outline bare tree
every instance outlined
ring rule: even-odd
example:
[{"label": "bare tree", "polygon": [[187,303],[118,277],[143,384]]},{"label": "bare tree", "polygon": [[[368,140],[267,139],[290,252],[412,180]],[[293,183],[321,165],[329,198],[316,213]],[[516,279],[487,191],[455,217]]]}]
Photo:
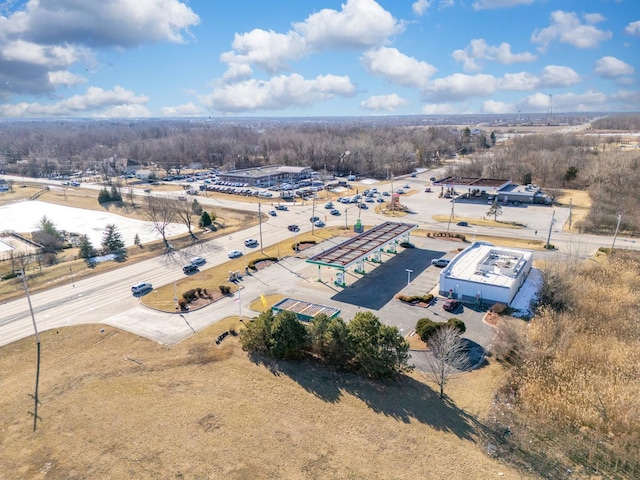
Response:
[{"label": "bare tree", "polygon": [[171,247],[166,237],[166,230],[169,224],[175,220],[175,206],[176,200],[160,197],[154,197],[149,194],[143,207],[144,214],[152,224],[155,229],[160,233],[167,249],[170,251]]},{"label": "bare tree", "polygon": [[192,220],[195,214],[194,209],[193,203],[186,200],[174,200],[174,210],[176,219],[180,221],[185,224],[188,229],[188,231],[193,240],[197,240],[196,236],[192,231]]},{"label": "bare tree", "polygon": [[439,329],[429,339],[427,343],[430,349],[430,354],[427,360],[428,367],[426,372],[429,378],[435,382],[440,388],[440,398],[444,397],[444,387],[452,376],[469,368],[470,364],[469,358],[466,349],[465,342],[462,338],[458,329],[452,326],[447,326]]}]

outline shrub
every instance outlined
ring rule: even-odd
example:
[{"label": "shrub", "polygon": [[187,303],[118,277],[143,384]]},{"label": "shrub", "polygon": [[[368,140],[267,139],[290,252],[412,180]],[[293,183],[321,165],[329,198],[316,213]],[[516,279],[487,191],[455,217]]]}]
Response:
[{"label": "shrub", "polygon": [[247,266],[252,269],[256,269],[256,264],[261,262],[264,261],[272,261],[277,262],[279,258],[275,257],[262,257],[264,258],[255,259],[250,261]]},{"label": "shrub", "polygon": [[435,322],[428,318],[421,318],[417,323],[415,328],[416,332],[424,342],[427,342],[430,337],[435,334],[442,324]]},{"label": "shrub", "polygon": [[183,297],[187,302],[191,302],[195,300],[196,298],[196,291],[194,288],[183,293]]},{"label": "shrub", "polygon": [[197,287],[196,290],[198,296],[201,297],[203,296],[203,292],[201,287]]},{"label": "shrub", "polygon": [[220,285],[219,288],[220,292],[224,295],[226,295],[230,294],[231,289],[230,286],[224,285]]},{"label": "shrub", "polygon": [[187,302],[184,298],[180,298],[182,299],[179,299],[178,304],[181,310],[183,311],[187,309]]},{"label": "shrub", "polygon": [[508,308],[507,304],[501,303],[495,303],[491,308],[491,312],[498,314],[501,314],[505,312]]},{"label": "shrub", "polygon": [[427,294],[422,296],[418,295],[409,296],[403,295],[398,295],[397,298],[401,301],[408,303],[412,303],[417,302],[426,303],[428,304],[432,302],[434,297],[433,294]]},{"label": "shrub", "polygon": [[466,325],[461,319],[453,317],[448,319],[446,325],[451,326],[455,328],[462,334],[466,331]]}]

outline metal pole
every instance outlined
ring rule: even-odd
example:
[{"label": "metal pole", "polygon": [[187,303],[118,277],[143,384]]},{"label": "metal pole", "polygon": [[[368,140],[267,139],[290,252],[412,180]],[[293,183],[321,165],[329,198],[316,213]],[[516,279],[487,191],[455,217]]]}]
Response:
[{"label": "metal pole", "polygon": [[409,286],[411,282],[411,273],[414,271],[410,269],[406,269],[408,275],[407,286]]},{"label": "metal pole", "polygon": [[554,226],[555,220],[555,211],[554,209],[552,216],[549,229],[547,241],[545,248],[548,249],[550,248],[550,240],[553,224]]},{"label": "metal pole", "polygon": [[[315,218],[315,193],[312,200],[312,218]],[[315,222],[315,220],[314,220],[310,223],[312,223],[312,235],[314,234]]]},{"label": "metal pole", "polygon": [[611,248],[611,253],[613,253],[615,244],[621,221],[621,214],[618,214],[617,217],[617,225],[615,231]]},{"label": "metal pole", "polygon": [[263,246],[262,227],[261,207],[261,205],[262,204],[258,203],[259,223],[259,227],[260,243],[261,253],[264,253]]},{"label": "metal pole", "polygon": [[70,266],[69,268],[71,276],[72,284],[72,285],[75,289],[74,277],[73,276],[72,267]]}]

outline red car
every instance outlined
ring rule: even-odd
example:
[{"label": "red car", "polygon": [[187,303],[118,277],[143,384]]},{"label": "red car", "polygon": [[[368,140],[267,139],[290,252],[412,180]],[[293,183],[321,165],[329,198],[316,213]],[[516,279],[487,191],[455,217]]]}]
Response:
[{"label": "red car", "polygon": [[449,299],[444,302],[443,307],[444,311],[452,312],[457,310],[460,304],[457,300],[451,299]]}]

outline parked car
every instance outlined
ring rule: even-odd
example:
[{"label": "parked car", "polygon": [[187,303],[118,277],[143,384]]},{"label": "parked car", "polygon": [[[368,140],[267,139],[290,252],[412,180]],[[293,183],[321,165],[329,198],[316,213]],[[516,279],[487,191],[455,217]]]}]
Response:
[{"label": "parked car", "polygon": [[430,176],[430,181],[434,182],[436,181],[436,177],[432,176],[431,178]]},{"label": "parked car", "polygon": [[424,191],[428,193],[431,192],[432,192],[432,191],[431,187],[426,187]]},{"label": "parked car", "polygon": [[244,254],[241,251],[237,250],[232,250],[228,252],[228,257],[231,258],[235,258],[240,257]]},{"label": "parked car", "polygon": [[191,263],[186,265],[185,265],[181,268],[183,269],[183,273],[187,274],[191,274],[199,272],[199,270],[198,266]]},{"label": "parked car", "polygon": [[301,229],[296,225],[289,225],[288,228],[289,231],[293,232],[297,232]]},{"label": "parked car", "polygon": [[243,242],[246,247],[253,248],[258,246],[258,241],[255,239],[247,239]]},{"label": "parked car", "polygon": [[318,218],[320,217],[314,216],[313,216],[310,218],[310,222],[314,223],[315,222],[321,219]]},{"label": "parked car", "polygon": [[386,196],[390,196],[390,193],[387,191],[385,191],[381,193],[383,194],[381,195]]},{"label": "parked car", "polygon": [[273,216],[277,216],[277,212],[275,210],[271,210],[267,213],[269,213],[269,215]]},{"label": "parked car", "polygon": [[327,202],[324,206],[325,209],[332,209],[333,207],[333,203],[331,202]]},{"label": "parked car", "polygon": [[403,248],[407,249],[411,249],[415,248],[415,245],[410,242],[406,241],[405,242],[401,242],[399,245]]},{"label": "parked car", "polygon": [[450,260],[449,259],[439,258],[440,259],[435,259],[431,260],[431,265],[442,268],[447,266],[450,262]]},{"label": "parked car", "polygon": [[443,303],[443,308],[445,311],[452,312],[456,311],[458,309],[460,305],[459,301],[452,299],[448,299]]},{"label": "parked car", "polygon": [[277,210],[283,211],[287,211],[288,209],[289,208],[285,205],[276,205],[274,208]]},{"label": "parked car", "polygon": [[193,257],[192,259],[191,257],[190,263],[197,266],[203,265],[207,262],[206,261],[204,258],[200,257]]},{"label": "parked car", "polygon": [[358,206],[358,208],[364,209],[368,209],[368,206],[364,203],[359,203]]},{"label": "parked car", "polygon": [[152,290],[153,288],[151,283],[143,282],[135,284],[131,288],[131,290],[133,294],[137,294],[146,293]]},{"label": "parked car", "polygon": [[325,223],[321,220],[318,220],[314,222],[314,224],[315,226],[321,228],[321,227],[325,227]]},{"label": "parked car", "polygon": [[331,215],[337,216],[341,215],[340,211],[336,209],[332,209],[330,212]]}]

